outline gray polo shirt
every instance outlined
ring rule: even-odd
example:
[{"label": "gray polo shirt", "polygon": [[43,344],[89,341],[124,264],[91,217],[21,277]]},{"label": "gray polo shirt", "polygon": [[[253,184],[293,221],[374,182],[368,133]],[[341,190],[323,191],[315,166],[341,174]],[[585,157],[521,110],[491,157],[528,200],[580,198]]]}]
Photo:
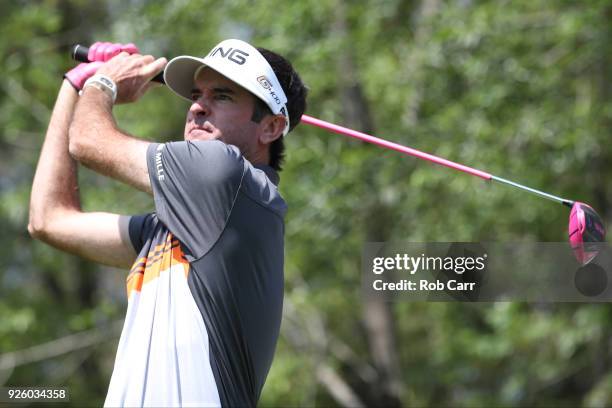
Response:
[{"label": "gray polo shirt", "polygon": [[268,166],[255,167],[241,155],[237,147],[217,141],[194,141],[149,145],[147,156],[149,173],[154,195],[156,213],[131,217],[129,229],[132,242],[139,255],[128,277],[128,313],[122,334],[106,403],[110,405],[202,405],[255,406],[271,365],[280,327],[283,298],[284,220],[287,205],[277,191],[278,174]]}]

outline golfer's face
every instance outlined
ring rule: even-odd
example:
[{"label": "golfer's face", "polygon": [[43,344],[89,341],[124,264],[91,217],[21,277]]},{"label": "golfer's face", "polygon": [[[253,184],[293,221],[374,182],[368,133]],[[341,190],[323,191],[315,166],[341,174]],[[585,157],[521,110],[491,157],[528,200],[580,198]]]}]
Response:
[{"label": "golfer's face", "polygon": [[251,120],[254,107],[254,97],[247,91],[210,68],[203,68],[195,81],[191,96],[193,102],[187,114],[184,136],[185,140],[206,140],[219,139],[229,144],[233,144],[242,149],[249,150],[249,145],[255,141],[255,132],[257,124]]}]

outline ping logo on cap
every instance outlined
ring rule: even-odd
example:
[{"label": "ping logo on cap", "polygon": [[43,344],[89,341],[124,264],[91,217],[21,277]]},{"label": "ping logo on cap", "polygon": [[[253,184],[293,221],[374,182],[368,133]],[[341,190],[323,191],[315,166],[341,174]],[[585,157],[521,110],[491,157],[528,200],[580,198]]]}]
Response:
[{"label": "ping logo on cap", "polygon": [[239,49],[235,48],[230,48],[225,50],[221,47],[217,47],[210,52],[208,56],[213,57],[219,54],[221,58],[226,58],[231,61],[239,65],[243,65],[246,61],[246,59],[249,55],[248,53]]}]

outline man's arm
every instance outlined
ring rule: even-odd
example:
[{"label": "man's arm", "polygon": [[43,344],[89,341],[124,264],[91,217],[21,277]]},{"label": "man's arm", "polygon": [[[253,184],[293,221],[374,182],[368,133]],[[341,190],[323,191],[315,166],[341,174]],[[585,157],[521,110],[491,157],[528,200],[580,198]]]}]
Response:
[{"label": "man's arm", "polygon": [[130,267],[136,255],[130,241],[128,230],[129,217],[106,213],[82,213],[80,204],[77,175],[77,164],[68,154],[68,131],[78,97],[74,89],[68,81],[63,81],[51,118],[41,153],[33,184],[30,205],[30,217],[28,229],[32,236],[58,248],[94,261],[113,266]]},{"label": "man's arm", "polygon": [[106,93],[94,87],[86,87],[76,108],[74,118],[69,131],[70,136],[69,151],[71,156],[82,164],[101,174],[105,175],[126,183],[142,191],[152,194],[148,173],[146,158],[148,142],[127,135],[118,128],[112,114],[112,101]]},{"label": "man's arm", "polygon": [[[93,86],[87,86],[84,91],[77,105],[69,133],[70,137],[69,151],[72,156],[81,163],[102,174],[126,183],[138,189],[152,194],[148,173],[146,155],[149,143],[126,134],[119,129],[112,115],[113,100],[109,94]],[[109,76],[116,82],[119,92],[117,102],[134,102],[150,87],[149,82],[166,64],[164,57],[156,60],[151,56],[129,55],[123,53],[115,57],[97,71]]]}]

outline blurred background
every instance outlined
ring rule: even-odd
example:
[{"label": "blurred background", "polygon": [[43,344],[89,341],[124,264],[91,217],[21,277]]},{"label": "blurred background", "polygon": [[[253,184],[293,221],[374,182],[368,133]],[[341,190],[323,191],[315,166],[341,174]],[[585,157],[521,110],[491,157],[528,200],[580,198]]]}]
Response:
[{"label": "blurred background", "polygon": [[[125,272],[89,263],[32,240],[27,233],[29,192],[41,144],[63,73],[74,64],[67,55],[71,44],[97,41],[135,42],[145,53],[169,57],[185,54],[204,56],[217,41],[234,36],[281,53],[290,59],[311,91],[307,113],[454,160],[527,185],[591,204],[609,225],[612,220],[612,41],[612,1],[580,1],[302,0],[293,2],[233,0],[11,1],[0,2],[0,386],[68,386],[74,406],[103,404],[126,307]],[[304,125],[286,137],[287,157],[280,188],[290,207],[286,221],[286,291],[284,318],[276,356],[260,400],[260,406],[460,406],[612,406],[612,306],[605,304],[464,303],[384,302],[364,298],[360,289],[361,253],[364,243],[374,241],[472,241],[566,241],[568,209],[536,197]],[[114,108],[121,128],[135,135],[159,142],[181,139],[187,104],[162,87],[153,90],[137,103]],[[81,193],[84,209],[136,214],[154,210],[151,197],[81,168]]]}]

